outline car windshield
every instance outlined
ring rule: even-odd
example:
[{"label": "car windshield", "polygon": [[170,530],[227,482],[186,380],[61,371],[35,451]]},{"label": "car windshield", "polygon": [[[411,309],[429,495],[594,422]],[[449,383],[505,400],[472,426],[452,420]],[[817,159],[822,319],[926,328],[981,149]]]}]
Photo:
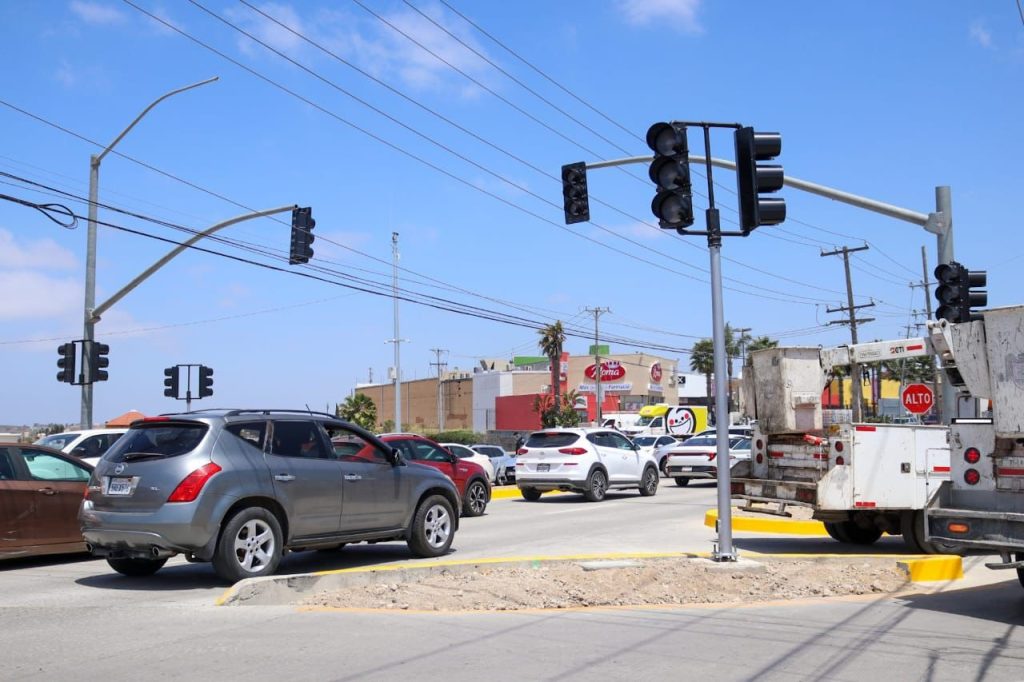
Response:
[{"label": "car windshield", "polygon": [[80,436],[80,433],[61,433],[63,434],[58,434],[47,436],[37,441],[36,444],[51,447],[55,449],[63,450],[67,445]]},{"label": "car windshield", "polygon": [[651,436],[642,436],[633,439],[634,443],[640,446],[650,446],[656,444],[657,437]]},{"label": "car windshield", "polygon": [[749,438],[742,438],[733,441],[730,446],[731,449],[745,450],[749,450],[751,446],[751,442]]},{"label": "car windshield", "polygon": [[685,442],[686,446],[713,446],[717,443],[715,437],[711,436],[697,436],[690,439]]},{"label": "car windshield", "polygon": [[580,438],[578,434],[570,432],[538,432],[530,435],[525,444],[526,448],[554,448],[567,446],[576,442]]},{"label": "car windshield", "polygon": [[208,430],[207,424],[195,422],[170,424],[158,422],[131,428],[125,435],[116,441],[106,453],[105,458],[113,462],[122,462],[139,458],[143,455],[159,457],[170,457],[182,455],[194,450]]}]

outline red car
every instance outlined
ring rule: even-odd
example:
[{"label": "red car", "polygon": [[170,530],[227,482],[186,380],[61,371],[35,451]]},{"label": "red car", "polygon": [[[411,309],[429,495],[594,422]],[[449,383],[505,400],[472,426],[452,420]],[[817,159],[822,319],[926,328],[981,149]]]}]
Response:
[{"label": "red car", "polygon": [[477,464],[457,457],[434,441],[416,434],[395,433],[379,435],[380,440],[399,450],[405,460],[433,467],[445,474],[454,482],[462,498],[462,512],[464,516],[473,517],[482,515],[490,501],[491,489],[486,473],[482,467]]}]

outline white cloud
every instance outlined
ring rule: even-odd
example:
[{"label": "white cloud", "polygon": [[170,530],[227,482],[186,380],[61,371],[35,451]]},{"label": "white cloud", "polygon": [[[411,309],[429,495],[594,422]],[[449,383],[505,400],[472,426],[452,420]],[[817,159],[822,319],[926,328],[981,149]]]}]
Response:
[{"label": "white cloud", "polygon": [[[298,13],[292,6],[273,3],[265,3],[257,7],[261,10],[289,28],[284,27],[247,8],[231,8],[226,11],[227,18],[258,39],[283,53],[291,55],[303,46],[305,41],[295,33],[312,37]],[[241,34],[238,39],[238,46],[241,51],[251,55],[265,53],[265,49]]]},{"label": "white cloud", "polygon": [[7,294],[0,298],[0,320],[33,319],[61,317],[72,315],[77,311],[81,315],[83,299],[82,279],[75,277],[55,278],[38,271],[0,271],[0,290]]},{"label": "white cloud", "polygon": [[78,267],[76,259],[72,252],[66,249],[51,239],[42,239],[22,246],[17,244],[11,232],[0,228],[0,268],[7,270],[15,269],[20,270],[39,268],[44,268],[48,270],[68,270]]},{"label": "white cloud", "polygon": [[69,6],[70,10],[84,22],[93,25],[108,25],[121,24],[126,21],[126,15],[114,7],[96,2],[87,2],[83,0],[73,0]]},{"label": "white cloud", "polygon": [[646,25],[664,20],[675,23],[675,28],[682,31],[692,33],[701,33],[703,29],[697,18],[697,12],[702,0],[620,0],[619,8],[629,23],[635,25]]},{"label": "white cloud", "polygon": [[969,28],[969,35],[970,39],[986,49],[994,49],[992,35],[986,26],[984,20],[979,19],[972,22]]}]

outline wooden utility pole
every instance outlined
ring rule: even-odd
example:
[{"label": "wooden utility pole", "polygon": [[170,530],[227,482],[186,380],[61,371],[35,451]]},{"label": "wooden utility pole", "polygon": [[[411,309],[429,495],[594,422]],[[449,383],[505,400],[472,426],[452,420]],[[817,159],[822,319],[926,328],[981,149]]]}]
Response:
[{"label": "wooden utility pole", "polygon": [[599,343],[598,321],[601,314],[610,312],[610,308],[604,307],[588,308],[584,310],[594,315],[595,324],[594,329],[594,356],[595,378],[595,426],[601,426],[602,418],[602,397],[601,384],[602,376],[598,343]]},{"label": "wooden utility pole", "polygon": [[434,348],[429,350],[435,354],[437,360],[429,364],[437,367],[438,388],[437,397],[437,406],[438,432],[444,431],[445,415],[442,386],[442,382],[443,370],[447,367],[447,362],[442,362],[441,357],[441,353],[448,353],[447,349]]},{"label": "wooden utility pole", "polygon": [[[873,321],[875,318],[856,318],[856,310],[875,306],[874,302],[854,306],[854,300],[850,268],[849,253],[866,250],[869,248],[866,244],[861,247],[849,248],[845,246],[835,251],[821,253],[821,257],[842,254],[844,262],[848,306],[844,307],[826,308],[828,313],[846,311],[849,319],[832,321],[828,324],[846,324],[850,326],[852,344],[858,344],[857,325]],[[852,415],[854,423],[862,420],[862,377],[859,363],[851,362],[849,373],[851,378],[852,406]]]}]

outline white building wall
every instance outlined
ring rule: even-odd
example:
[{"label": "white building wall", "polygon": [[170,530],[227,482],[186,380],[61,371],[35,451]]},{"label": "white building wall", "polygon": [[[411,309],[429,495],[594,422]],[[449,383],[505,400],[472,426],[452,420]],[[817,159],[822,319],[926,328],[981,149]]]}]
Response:
[{"label": "white building wall", "polygon": [[474,432],[483,433],[494,428],[496,397],[511,394],[513,385],[512,377],[510,372],[480,372],[473,375],[473,418],[472,427]]},{"label": "white building wall", "polygon": [[689,373],[681,373],[677,375],[677,383],[678,395],[680,399],[687,398],[702,398],[706,397],[706,378],[703,374]]}]

